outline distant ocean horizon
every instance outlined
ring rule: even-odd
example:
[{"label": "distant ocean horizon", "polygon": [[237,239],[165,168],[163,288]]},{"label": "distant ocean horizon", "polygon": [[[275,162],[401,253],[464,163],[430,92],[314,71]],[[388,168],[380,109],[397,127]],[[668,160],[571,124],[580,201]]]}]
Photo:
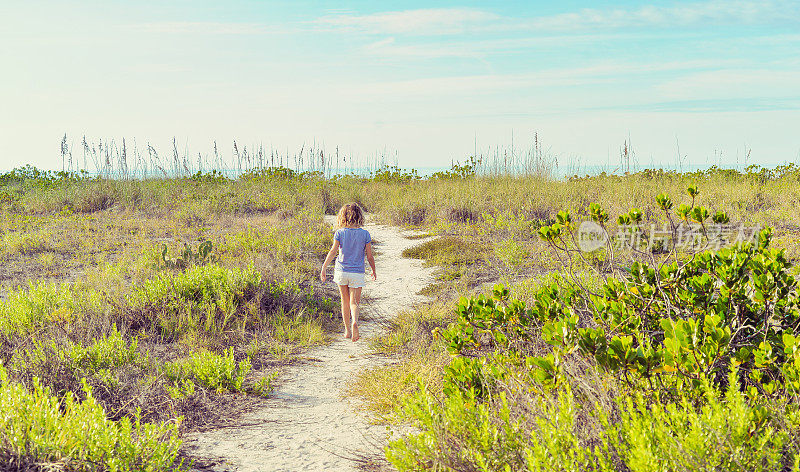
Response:
[{"label": "distant ocean horizon", "polygon": [[[623,175],[627,172],[632,174],[646,170],[659,170],[681,172],[694,172],[713,168],[743,171],[750,165],[771,169],[781,165],[790,164],[789,160],[784,162],[768,164],[751,163],[734,165],[730,164],[655,164],[645,165],[633,163],[629,166],[598,164],[577,165],[573,163],[561,166],[555,165],[547,166],[537,173],[557,179],[567,178],[575,175],[582,176],[594,176],[604,173],[612,175]],[[325,177],[345,176],[350,175],[367,176],[382,168],[397,169],[403,172],[410,172],[415,171],[421,177],[429,177],[439,172],[446,172],[452,169],[452,165],[440,166],[412,166],[388,165],[381,167],[324,168]],[[161,171],[154,171],[150,169],[146,175],[141,175],[140,171],[131,170],[134,178],[186,177],[197,173],[198,169],[181,170],[177,172],[169,170]],[[515,175],[538,174],[534,171],[527,171],[523,168],[517,169],[512,168],[504,169],[486,165],[480,169],[482,175],[493,175],[498,174]],[[235,178],[254,169],[241,169],[229,168],[217,169],[202,169],[203,173],[217,172],[228,178]],[[110,173],[84,170],[90,176],[106,175],[110,178],[118,177],[119,173],[115,170]],[[290,167],[285,168],[298,172],[324,172],[321,168],[294,169]],[[36,168],[41,171],[59,172],[61,169]],[[0,173],[9,173],[20,166],[13,169],[1,169]],[[280,168],[280,166],[265,166],[265,168]]]}]

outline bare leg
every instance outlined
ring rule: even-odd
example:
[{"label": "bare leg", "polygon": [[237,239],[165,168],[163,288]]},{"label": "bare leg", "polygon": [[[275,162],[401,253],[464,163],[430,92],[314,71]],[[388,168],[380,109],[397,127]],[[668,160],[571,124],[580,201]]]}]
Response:
[{"label": "bare leg", "polygon": [[355,342],[360,338],[358,326],[360,302],[362,287],[350,289],[350,310],[352,317],[352,340]]},{"label": "bare leg", "polygon": [[345,329],[344,333],[344,337],[349,338],[351,337],[351,308],[350,304],[351,292],[347,285],[339,285],[341,300],[341,305],[342,317]]}]

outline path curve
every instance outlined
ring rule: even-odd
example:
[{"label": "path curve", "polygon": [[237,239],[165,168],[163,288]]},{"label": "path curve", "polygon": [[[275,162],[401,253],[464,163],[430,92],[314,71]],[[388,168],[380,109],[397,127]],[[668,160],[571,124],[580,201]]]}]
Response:
[{"label": "path curve", "polygon": [[[280,374],[278,387],[266,401],[265,406],[243,416],[240,421],[241,427],[230,427],[186,436],[186,446],[195,455],[224,461],[216,470],[277,472],[282,471],[356,471],[359,451],[375,452],[375,440],[386,436],[386,428],[369,424],[367,416],[358,410],[356,401],[344,398],[345,385],[358,371],[385,363],[388,359],[371,354],[367,341],[377,334],[381,321],[386,321],[397,313],[426,299],[417,293],[433,280],[432,269],[424,268],[421,261],[403,258],[401,252],[426,240],[410,240],[403,234],[409,234],[396,227],[372,224],[365,225],[375,242],[378,281],[372,281],[370,276],[364,291],[370,300],[361,309],[370,319],[361,323],[361,340],[355,343],[340,336],[329,344],[307,351],[304,357],[314,360],[289,367]],[[333,217],[326,217],[326,222],[333,223]]]}]

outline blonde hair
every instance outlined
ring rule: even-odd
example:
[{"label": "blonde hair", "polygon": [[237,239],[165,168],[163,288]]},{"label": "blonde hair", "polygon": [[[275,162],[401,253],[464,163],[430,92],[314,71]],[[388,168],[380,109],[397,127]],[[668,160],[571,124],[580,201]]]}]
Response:
[{"label": "blonde hair", "polygon": [[357,203],[350,203],[342,206],[338,213],[337,220],[337,228],[348,227],[363,227],[365,218],[362,210]]}]

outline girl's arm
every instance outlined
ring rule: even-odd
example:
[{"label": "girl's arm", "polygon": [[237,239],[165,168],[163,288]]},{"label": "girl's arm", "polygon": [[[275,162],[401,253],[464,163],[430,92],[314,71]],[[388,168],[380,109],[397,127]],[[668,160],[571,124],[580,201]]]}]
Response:
[{"label": "girl's arm", "polygon": [[367,259],[372,270],[373,280],[377,279],[375,263],[371,242],[366,244],[365,251]]},{"label": "girl's arm", "polygon": [[325,283],[326,279],[326,269],[328,265],[333,259],[336,255],[338,251],[339,247],[339,241],[334,240],[331,248],[328,253],[320,271],[320,280]]}]

